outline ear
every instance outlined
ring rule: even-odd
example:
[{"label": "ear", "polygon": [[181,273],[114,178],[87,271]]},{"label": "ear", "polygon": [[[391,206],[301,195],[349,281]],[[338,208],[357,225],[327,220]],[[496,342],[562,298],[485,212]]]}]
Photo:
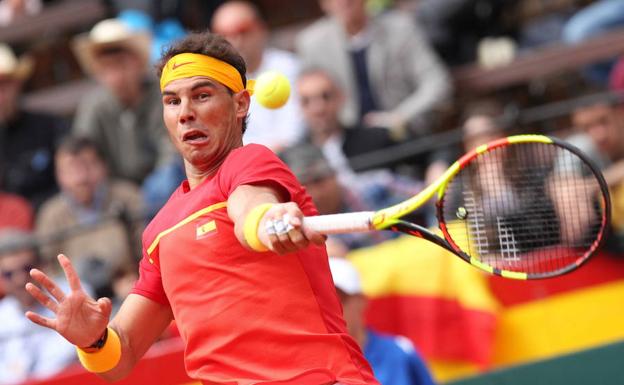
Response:
[{"label": "ear", "polygon": [[241,119],[245,119],[248,114],[250,103],[250,96],[247,90],[244,90],[240,92],[233,95],[233,99],[235,106],[235,113],[237,118]]}]

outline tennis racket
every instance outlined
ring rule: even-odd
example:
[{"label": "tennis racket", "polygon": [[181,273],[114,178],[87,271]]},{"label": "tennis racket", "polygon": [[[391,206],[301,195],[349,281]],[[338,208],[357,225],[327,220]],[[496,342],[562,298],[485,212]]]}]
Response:
[{"label": "tennis racket", "polygon": [[[594,254],[603,240],[610,217],[610,200],[606,183],[601,173],[581,151],[564,141],[541,135],[517,135],[497,140],[481,146],[467,153],[452,165],[439,179],[411,198],[393,206],[374,212],[359,212],[305,217],[303,223],[305,227],[327,234],[381,230],[400,232],[423,238],[440,246],[480,269],[499,276],[517,279],[536,279],[557,276],[578,268]],[[437,198],[436,207],[439,230],[438,234],[406,220],[406,216],[428,202],[435,194]]]}]

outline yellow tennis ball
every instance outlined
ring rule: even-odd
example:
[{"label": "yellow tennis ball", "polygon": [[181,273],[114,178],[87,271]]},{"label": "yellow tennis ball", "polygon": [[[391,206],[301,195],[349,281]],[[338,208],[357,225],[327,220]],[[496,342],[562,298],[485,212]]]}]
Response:
[{"label": "yellow tennis ball", "polygon": [[282,74],[276,71],[267,71],[260,75],[256,80],[254,91],[254,96],[260,105],[270,109],[276,109],[282,107],[289,100],[291,86],[289,80]]}]

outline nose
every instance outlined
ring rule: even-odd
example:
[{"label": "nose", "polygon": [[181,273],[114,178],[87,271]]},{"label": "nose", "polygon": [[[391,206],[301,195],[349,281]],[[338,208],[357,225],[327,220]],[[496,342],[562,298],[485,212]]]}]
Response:
[{"label": "nose", "polygon": [[187,123],[192,122],[196,120],[195,112],[191,105],[190,101],[186,100],[182,100],[180,106],[178,118],[179,123],[182,124],[189,124]]}]

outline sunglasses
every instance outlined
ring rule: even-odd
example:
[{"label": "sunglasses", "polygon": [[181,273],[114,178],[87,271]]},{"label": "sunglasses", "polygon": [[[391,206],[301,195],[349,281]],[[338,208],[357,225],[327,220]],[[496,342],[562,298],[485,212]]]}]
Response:
[{"label": "sunglasses", "polygon": [[335,93],[329,90],[326,90],[314,95],[304,95],[300,94],[300,99],[303,106],[305,106],[309,105],[312,101],[316,99],[320,99],[325,102],[328,102],[333,99]]},{"label": "sunglasses", "polygon": [[13,276],[19,273],[27,274],[28,275],[30,271],[34,268],[34,266],[30,264],[26,264],[19,268],[11,270],[2,270],[1,275],[2,273],[2,277],[8,280],[12,280]]}]

